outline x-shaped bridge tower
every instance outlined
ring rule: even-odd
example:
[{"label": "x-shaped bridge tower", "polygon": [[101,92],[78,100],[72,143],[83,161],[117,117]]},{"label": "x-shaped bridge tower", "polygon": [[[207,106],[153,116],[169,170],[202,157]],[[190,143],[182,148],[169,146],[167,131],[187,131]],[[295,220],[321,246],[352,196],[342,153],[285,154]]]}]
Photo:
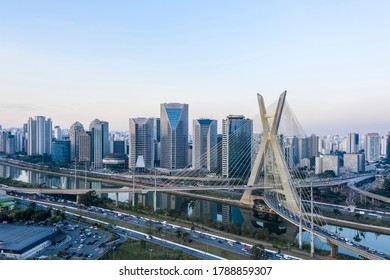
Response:
[{"label": "x-shaped bridge tower", "polygon": [[[263,97],[257,93],[261,122],[263,129],[263,138],[248,181],[248,186],[253,186],[258,183],[261,178],[261,171],[264,170],[264,187],[272,187],[271,189],[265,188],[265,197],[267,192],[273,192],[273,198],[278,200],[284,207],[295,213],[300,213],[299,202],[298,196],[293,185],[293,181],[290,175],[279,140],[277,135],[282,116],[287,91],[285,91],[280,95],[275,113],[267,113],[266,110]],[[271,128],[270,127],[269,119],[272,119]]]}]

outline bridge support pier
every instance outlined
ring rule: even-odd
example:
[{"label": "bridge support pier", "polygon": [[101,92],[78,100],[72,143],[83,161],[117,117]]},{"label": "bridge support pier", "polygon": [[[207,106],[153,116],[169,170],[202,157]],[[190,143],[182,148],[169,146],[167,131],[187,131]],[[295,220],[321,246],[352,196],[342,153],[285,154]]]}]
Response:
[{"label": "bridge support pier", "polygon": [[330,255],[331,257],[335,257],[338,253],[338,246],[333,244],[328,244],[330,247]]},{"label": "bridge support pier", "polygon": [[254,199],[252,195],[252,190],[250,189],[246,189],[243,194],[240,200],[241,203],[244,204],[251,206],[251,207],[254,206]]},{"label": "bridge support pier", "polygon": [[119,195],[119,193],[115,193],[115,206],[118,207]]}]

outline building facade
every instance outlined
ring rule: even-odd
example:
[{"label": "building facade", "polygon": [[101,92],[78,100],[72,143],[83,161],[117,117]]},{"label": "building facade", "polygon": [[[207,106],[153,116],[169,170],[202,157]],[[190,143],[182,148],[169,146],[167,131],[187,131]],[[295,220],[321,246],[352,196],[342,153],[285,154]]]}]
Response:
[{"label": "building facade", "polygon": [[192,167],[195,169],[207,169],[208,171],[215,172],[217,165],[217,121],[210,119],[199,119],[197,120],[193,120],[193,128],[192,151]]},{"label": "building facade", "polygon": [[69,136],[71,148],[71,161],[79,161],[79,149],[80,145],[79,140],[79,136],[81,132],[84,132],[84,128],[82,124],[79,122],[77,121],[71,125],[69,132]]},{"label": "building facade", "polygon": [[251,119],[247,119],[241,115],[229,115],[227,118],[223,120],[222,129],[223,134],[222,147],[222,176],[229,178],[244,178],[249,177],[251,170],[251,164],[253,123]]},{"label": "building facade", "polygon": [[317,157],[319,153],[318,154],[319,148],[318,144],[319,140],[319,137],[313,134],[312,134],[309,139],[310,139],[309,150],[309,156],[312,157]]},{"label": "building facade", "polygon": [[154,120],[151,118],[130,118],[129,121],[129,168],[142,167],[137,165],[137,161],[143,161],[145,168],[150,169],[154,167]]},{"label": "building facade", "polygon": [[352,173],[361,173],[365,171],[365,163],[364,154],[353,153],[347,154],[344,154],[344,166],[347,170],[348,171]]},{"label": "building facade", "polygon": [[357,153],[359,150],[359,135],[356,133],[348,133],[347,136],[346,141],[346,145],[345,150],[347,154]]},{"label": "building facade", "polygon": [[160,167],[167,169],[178,169],[185,168],[188,164],[188,104],[172,103],[165,103],[160,105],[160,130],[161,150]]},{"label": "building facade", "polygon": [[91,160],[92,168],[99,169],[103,167],[103,157],[109,153],[109,127],[108,122],[102,121],[96,119],[91,122],[89,129],[91,133]]},{"label": "building facade", "polygon": [[56,140],[52,142],[52,161],[55,162],[70,162],[70,141]]},{"label": "building facade", "polygon": [[77,139],[78,145],[78,155],[77,157],[79,162],[90,162],[91,160],[91,132],[89,132],[82,130],[84,131],[80,131],[78,135],[78,141]]},{"label": "building facade", "polygon": [[52,131],[52,122],[50,118],[47,119],[43,116],[36,116],[34,120],[32,117],[29,118],[27,128],[27,140],[28,144],[27,155],[41,155],[46,154],[51,155]]},{"label": "building facade", "polygon": [[367,133],[365,137],[365,148],[366,160],[371,161],[378,161],[380,158],[380,137],[378,133]]}]

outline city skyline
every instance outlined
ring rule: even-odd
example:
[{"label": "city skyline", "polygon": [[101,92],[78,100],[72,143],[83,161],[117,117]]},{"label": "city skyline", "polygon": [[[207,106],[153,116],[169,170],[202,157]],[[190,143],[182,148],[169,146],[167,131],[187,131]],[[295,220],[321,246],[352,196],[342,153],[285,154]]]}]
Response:
[{"label": "city skyline", "polygon": [[182,3],[178,1],[163,3],[152,1],[147,3],[129,2],[106,3],[98,2],[77,2],[55,3],[44,1],[22,1],[17,3],[5,2],[0,12],[0,58],[2,62],[0,68],[0,123],[4,128],[22,127],[29,117],[43,115],[51,118],[54,125],[68,128],[78,120],[86,127],[95,118],[109,121],[111,130],[128,131],[128,118],[147,117],[158,117],[161,103],[189,103],[189,123],[191,132],[191,120],[202,118],[216,119],[221,129],[223,119],[232,114],[244,115],[250,119],[257,115],[256,91],[274,101],[283,90],[288,90],[288,100],[307,135],[314,133],[318,135],[378,132],[381,136],[389,132],[390,110],[386,107],[390,102],[388,75],[390,68],[390,39],[388,33],[390,22],[386,13],[390,5],[387,1],[353,1],[314,3],[308,1],[267,3],[259,1],[249,1],[242,3],[216,1],[211,3],[199,1]]}]

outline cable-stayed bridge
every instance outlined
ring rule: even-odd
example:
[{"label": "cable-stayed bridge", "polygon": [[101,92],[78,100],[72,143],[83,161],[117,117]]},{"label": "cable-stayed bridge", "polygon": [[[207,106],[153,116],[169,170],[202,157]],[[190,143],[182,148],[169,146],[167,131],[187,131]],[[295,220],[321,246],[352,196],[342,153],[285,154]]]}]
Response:
[{"label": "cable-stayed bridge", "polygon": [[[19,191],[35,193],[65,193],[78,195],[93,191],[97,193],[130,193],[134,194],[131,199],[134,205],[136,193],[143,194],[154,191],[154,209],[157,210],[156,193],[160,191],[214,191],[230,189],[245,190],[240,203],[250,206],[254,206],[259,198],[263,199],[267,206],[280,216],[299,227],[299,244],[302,249],[302,231],[310,232],[311,240],[311,253],[314,254],[314,236],[318,236],[322,241],[331,247],[331,254],[335,254],[340,246],[369,259],[384,259],[387,255],[346,239],[338,234],[327,230],[322,226],[326,224],[318,207],[314,207],[313,194],[313,188],[347,184],[352,181],[356,182],[366,180],[373,176],[363,176],[345,179],[340,179],[325,181],[304,181],[298,168],[297,151],[287,149],[286,142],[291,143],[305,137],[303,130],[292,111],[286,102],[286,91],[280,97],[277,103],[270,106],[266,110],[263,97],[258,94],[259,118],[247,123],[237,124],[233,132],[229,132],[218,145],[211,147],[208,155],[201,155],[202,159],[194,159],[203,162],[211,155],[221,155],[222,161],[212,166],[203,166],[200,170],[193,169],[191,165],[182,170],[176,171],[173,176],[161,175],[156,168],[154,174],[136,175],[129,175],[125,182],[122,177],[115,178],[128,188],[82,189],[77,188],[71,189],[24,189]],[[248,139],[248,127],[255,129]],[[311,201],[309,206],[301,201]]]},{"label": "cable-stayed bridge", "polygon": [[[296,171],[289,169],[286,160],[285,154],[281,147],[278,132],[281,121],[285,103],[286,92],[283,92],[280,97],[275,111],[268,113],[265,108],[263,97],[258,94],[258,100],[261,122],[265,136],[261,144],[248,181],[249,186],[261,181],[267,187],[264,191],[264,201],[268,206],[282,217],[299,227],[299,245],[302,249],[302,234],[303,230],[310,232],[311,238],[311,254],[314,255],[314,236],[318,236],[322,241],[330,246],[332,255],[336,254],[339,246],[347,249],[369,259],[385,259],[385,254],[369,248],[353,241],[348,240],[340,235],[321,227],[326,224],[318,210],[314,207],[313,194],[313,186],[305,185],[303,180],[298,180],[293,178],[299,177]],[[245,191],[243,199],[250,203],[250,191]],[[302,203],[302,200],[311,200],[310,207]]]}]

